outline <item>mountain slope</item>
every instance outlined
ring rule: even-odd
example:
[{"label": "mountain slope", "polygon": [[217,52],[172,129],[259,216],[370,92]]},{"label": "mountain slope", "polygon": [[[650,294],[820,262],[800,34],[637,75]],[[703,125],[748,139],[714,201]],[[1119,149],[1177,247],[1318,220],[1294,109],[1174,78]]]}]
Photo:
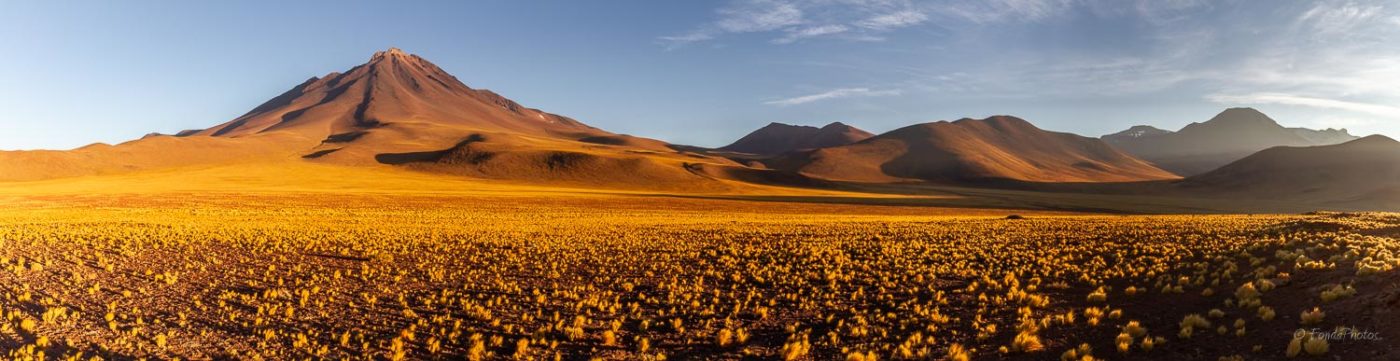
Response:
[{"label": "mountain slope", "polygon": [[278,162],[297,157],[301,151],[296,147],[315,145],[317,140],[295,134],[276,133],[238,139],[232,138],[152,136],[115,145],[95,144],[71,150],[0,151],[0,181],[28,181],[79,176],[112,174],[154,169],[264,162]]},{"label": "mountain slope", "polygon": [[1278,146],[1305,146],[1334,144],[1356,139],[1344,130],[1316,130],[1283,127],[1263,113],[1251,108],[1229,108],[1204,123],[1192,123],[1175,132],[1140,126],[1100,138],[1118,148],[1172,172],[1184,175],[1193,175],[1203,173],[1267,148]]},{"label": "mountain slope", "polygon": [[821,148],[845,145],[857,142],[872,137],[872,133],[838,122],[834,122],[820,128],[809,126],[800,126],[784,124],[775,122],[750,133],[729,145],[718,149],[727,151],[765,155],[773,155],[797,150]]},{"label": "mountain slope", "polygon": [[1400,143],[1379,134],[1336,145],[1301,147],[1275,147],[1257,153],[1213,171],[1185,179],[1179,184],[1183,189],[1237,197],[1284,199],[1392,210],[1400,208]]},{"label": "mountain slope", "polygon": [[997,116],[985,119],[964,119],[952,122],[942,121],[908,126],[849,145],[819,149],[789,154],[767,161],[768,166],[826,179],[871,182],[932,181],[937,182],[977,182],[1003,180],[1034,182],[1121,182],[1172,179],[1176,176],[1115,149],[1099,140],[1070,134],[1044,131],[1019,118],[1007,116]]}]

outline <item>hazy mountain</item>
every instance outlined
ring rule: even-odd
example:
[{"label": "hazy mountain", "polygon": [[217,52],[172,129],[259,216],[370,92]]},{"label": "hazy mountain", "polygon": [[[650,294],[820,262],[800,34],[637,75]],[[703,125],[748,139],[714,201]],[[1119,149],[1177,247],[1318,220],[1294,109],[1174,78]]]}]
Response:
[{"label": "hazy mountain", "polygon": [[1375,135],[1335,145],[1302,147],[1276,147],[1259,152],[1210,172],[1188,178],[1180,183],[1183,188],[1213,193],[1229,197],[1251,197],[1281,200],[1293,200],[1341,206],[1389,210],[1400,209],[1400,142],[1380,135]]},{"label": "hazy mountain", "polygon": [[1315,130],[1283,127],[1263,113],[1251,108],[1229,108],[1206,122],[1189,124],[1175,133],[1147,126],[1136,126],[1125,131],[1101,137],[1105,142],[1165,169],[1181,175],[1193,175],[1209,171],[1264,149],[1277,146],[1303,146],[1335,144],[1356,139],[1344,130]]},{"label": "hazy mountain", "polygon": [[1072,134],[1044,131],[1021,119],[1008,116],[997,116],[985,119],[964,119],[952,122],[942,121],[904,127],[849,145],[793,153],[768,161],[772,168],[789,170],[824,179],[876,182],[926,181],[947,182],[974,182],[992,180],[1008,180],[1038,182],[1117,182],[1174,179],[1174,175],[1111,147],[1101,140]]},{"label": "hazy mountain", "polygon": [[796,150],[830,147],[851,144],[872,137],[872,133],[838,122],[834,122],[820,128],[809,126],[801,126],[784,124],[775,122],[750,133],[731,144],[720,148],[720,150],[765,155],[778,154]]},{"label": "hazy mountain", "polygon": [[1323,145],[1338,144],[1358,139],[1358,137],[1350,134],[1346,129],[1332,129],[1316,130],[1304,128],[1289,128],[1299,136],[1308,141],[1318,145]]},{"label": "hazy mountain", "polygon": [[1118,144],[1130,142],[1138,140],[1171,134],[1173,132],[1145,125],[1138,125],[1121,132],[1103,136],[1101,139],[1111,144]]}]

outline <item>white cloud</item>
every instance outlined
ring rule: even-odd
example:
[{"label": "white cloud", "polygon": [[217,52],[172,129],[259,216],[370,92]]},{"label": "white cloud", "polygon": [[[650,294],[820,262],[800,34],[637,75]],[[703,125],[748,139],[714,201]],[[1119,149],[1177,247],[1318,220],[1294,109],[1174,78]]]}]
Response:
[{"label": "white cloud", "polygon": [[658,38],[662,43],[666,45],[669,49],[678,47],[686,44],[713,39],[714,35],[701,31],[693,31],[695,32],[672,36],[663,36]]},{"label": "white cloud", "polygon": [[[1117,48],[1104,52],[1058,53],[1043,50],[984,66],[975,78],[1005,83],[1019,83],[1029,95],[1107,96],[1182,91],[1223,94],[1325,94],[1334,99],[1364,100],[1368,103],[1385,104],[1400,98],[1400,56],[1399,29],[1385,22],[1395,11],[1370,3],[1332,1],[1292,8],[1281,8],[1275,16],[1283,21],[1262,17],[1214,19],[1200,14],[1213,14],[1215,7],[1228,7],[1224,3],[1207,4],[1186,0],[1139,5],[1134,9],[1112,4],[1090,9],[1097,16],[1153,17],[1143,34],[1137,35],[1144,46],[1127,51]],[[1350,29],[1340,34],[1322,34],[1318,27],[1333,29],[1349,22]]]},{"label": "white cloud", "polygon": [[999,5],[1000,9],[1011,15],[1021,18],[1034,20],[1043,19],[1059,15],[1065,12],[1070,7],[1071,2],[1067,0],[998,0],[989,2],[992,4]]},{"label": "white cloud", "polygon": [[1138,16],[1148,23],[1158,26],[1167,26],[1179,22],[1190,20],[1192,16],[1198,15],[1201,8],[1212,6],[1211,2],[1204,0],[1139,0],[1135,7]]},{"label": "white cloud", "polygon": [[734,33],[769,31],[803,23],[803,13],[795,4],[780,0],[749,0],[719,10],[720,20],[716,22],[716,26],[723,31]]},{"label": "white cloud", "polygon": [[959,1],[931,8],[942,13],[980,24],[1008,21],[1037,21],[1065,14],[1073,4],[1070,0],[971,0],[967,1]]},{"label": "white cloud", "polygon": [[843,33],[849,30],[848,26],[840,25],[824,25],[802,28],[795,28],[790,30],[782,37],[773,40],[774,43],[784,44],[794,42],[803,39],[835,34]]},{"label": "white cloud", "polygon": [[1225,104],[1279,104],[1341,110],[1390,117],[1400,117],[1400,107],[1388,105],[1339,100],[1280,93],[1254,93],[1239,95],[1215,94],[1207,96],[1207,99],[1213,102]]},{"label": "white cloud", "polygon": [[658,37],[659,42],[669,50],[676,49],[697,42],[711,40],[722,34],[735,33],[763,32],[781,29],[804,23],[803,12],[794,3],[781,0],[747,0],[737,2],[717,10],[718,20],[683,34]]},{"label": "white cloud", "polygon": [[928,16],[922,12],[911,10],[903,10],[897,12],[878,15],[856,22],[856,25],[865,28],[879,30],[885,30],[915,25],[922,23],[928,20]]},{"label": "white cloud", "polygon": [[1315,31],[1324,35],[1332,35],[1346,33],[1359,26],[1363,26],[1368,22],[1379,17],[1385,11],[1381,5],[1368,5],[1349,2],[1338,4],[1331,2],[1320,2],[1312,8],[1300,15],[1297,20],[1298,23],[1308,25]]},{"label": "white cloud", "polygon": [[[779,33],[770,42],[777,44],[789,44],[804,39],[840,34],[840,39],[852,41],[882,41],[882,33],[927,23],[930,19],[924,8],[909,0],[736,0],[716,11],[716,18],[686,33],[658,37],[658,41],[669,49],[681,47],[692,43],[717,39],[726,34],[759,33]],[[1027,1],[1023,0],[1002,0],[1007,1]]]},{"label": "white cloud", "polygon": [[902,94],[899,89],[881,90],[874,90],[862,87],[860,88],[840,88],[820,93],[777,100],[765,102],[764,104],[782,106],[789,106],[809,103],[818,101],[841,98],[858,97],[893,96]]}]

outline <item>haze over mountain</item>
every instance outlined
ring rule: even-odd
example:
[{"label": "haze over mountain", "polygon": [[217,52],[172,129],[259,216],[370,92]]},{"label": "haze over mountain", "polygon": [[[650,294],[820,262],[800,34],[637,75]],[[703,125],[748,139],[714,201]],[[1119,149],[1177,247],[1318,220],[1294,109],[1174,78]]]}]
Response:
[{"label": "haze over mountain", "polygon": [[1199,174],[1209,171],[1262,150],[1277,146],[1306,146],[1335,144],[1357,139],[1344,129],[1313,130],[1302,128],[1285,128],[1264,114],[1252,108],[1229,108],[1206,122],[1190,124],[1175,132],[1168,131],[1148,126],[1136,126],[1122,132],[1101,137],[1105,142],[1165,169],[1184,176]]},{"label": "haze over mountain", "polygon": [[793,153],[767,161],[770,167],[826,179],[868,182],[893,182],[926,181],[968,183],[1004,180],[1034,182],[1125,182],[1172,179],[1176,176],[1120,151],[1097,139],[1042,130],[1022,119],[1009,116],[995,116],[984,119],[964,119],[952,122],[943,121],[913,125],[891,131],[853,144]]},{"label": "haze over mountain", "polygon": [[1102,139],[1111,144],[1117,144],[1130,142],[1145,138],[1149,138],[1166,135],[1174,132],[1147,125],[1137,125],[1121,132],[1103,136]]},{"label": "haze over mountain", "polygon": [[809,126],[790,125],[774,122],[756,130],[739,139],[733,143],[717,149],[722,150],[763,155],[773,155],[798,150],[841,146],[857,142],[875,136],[869,132],[838,122],[828,124],[820,128]]},{"label": "haze over mountain", "polygon": [[1217,196],[1228,197],[1282,199],[1370,209],[1389,210],[1400,208],[1400,142],[1382,135],[1374,135],[1340,144],[1308,147],[1275,147],[1257,153],[1210,172],[1188,178],[1180,183],[1182,187],[1195,192],[1209,192]]}]

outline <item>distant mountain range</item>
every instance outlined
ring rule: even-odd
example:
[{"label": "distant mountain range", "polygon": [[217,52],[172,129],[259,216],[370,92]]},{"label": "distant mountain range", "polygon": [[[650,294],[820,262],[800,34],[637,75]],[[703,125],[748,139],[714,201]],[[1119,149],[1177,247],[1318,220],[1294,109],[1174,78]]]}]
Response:
[{"label": "distant mountain range", "polygon": [[1345,131],[1286,128],[1254,109],[1232,108],[1203,123],[1194,123],[1174,132],[1141,125],[1100,139],[1043,130],[1020,118],[1006,116],[915,124],[877,135],[837,122],[819,128],[771,123],[726,146],[712,150],[606,131],[567,117],[527,107],[488,90],[472,88],[421,57],[393,49],[376,53],[363,65],[306,80],[239,117],[211,127],[168,135],[153,134],[117,145],[96,144],[68,151],[0,151],[0,181],[22,181],[230,164],[275,165],[291,161],[358,167],[388,167],[469,177],[597,188],[660,190],[671,192],[762,192],[774,186],[840,188],[873,182],[885,187],[927,184],[985,187],[1032,184],[1073,186],[1074,192],[1099,192],[1098,188],[1189,197],[1244,197],[1277,199],[1369,209],[1400,206],[1400,162],[1395,141],[1377,136],[1358,139]]},{"label": "distant mountain range", "polygon": [[1100,140],[1071,134],[1044,131],[1019,118],[1008,116],[998,116],[984,119],[964,119],[952,122],[943,121],[913,125],[888,132],[853,144],[785,154],[766,163],[771,167],[826,179],[868,182],[932,181],[939,182],[979,182],[1001,180],[1040,182],[1123,182],[1172,179],[1176,176],[1113,148]]},{"label": "distant mountain range", "polygon": [[1192,123],[1175,132],[1160,129],[1149,126],[1136,126],[1122,132],[1106,135],[1101,138],[1107,143],[1179,175],[1186,176],[1204,173],[1259,151],[1277,146],[1307,146],[1336,144],[1358,139],[1343,129],[1314,130],[1302,128],[1285,128],[1264,114],[1252,108],[1230,108],[1203,123]]}]

